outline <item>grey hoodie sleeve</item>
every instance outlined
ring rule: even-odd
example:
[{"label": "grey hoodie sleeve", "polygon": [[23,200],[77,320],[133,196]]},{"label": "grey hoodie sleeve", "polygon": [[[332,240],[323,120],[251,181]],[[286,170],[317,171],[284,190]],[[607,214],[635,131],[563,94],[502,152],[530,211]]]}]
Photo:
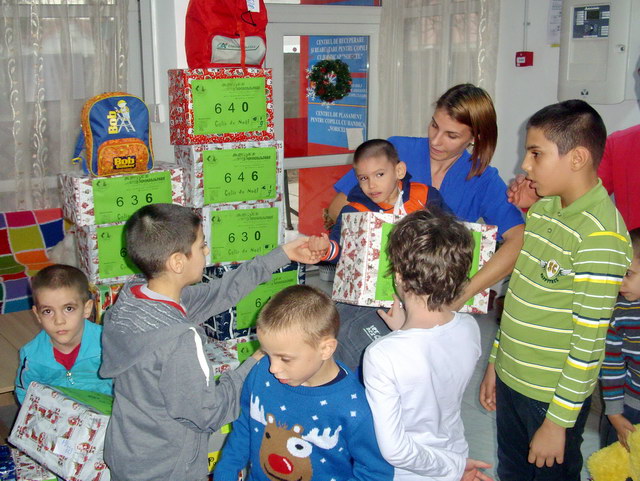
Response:
[{"label": "grey hoodie sleeve", "polygon": [[241,388],[246,377],[256,361],[251,357],[236,369],[224,373],[215,382],[213,372],[204,353],[201,339],[196,330],[192,328],[177,339],[175,348],[164,364],[160,378],[159,385],[168,414],[174,419],[196,431],[216,431],[222,426],[236,419],[239,413]]},{"label": "grey hoodie sleeve", "polygon": [[290,261],[282,247],[278,247],[264,256],[257,256],[253,259],[240,265],[237,269],[225,273],[222,278],[212,280],[208,283],[199,284],[185,288],[182,293],[181,302],[185,306],[191,321],[197,323],[203,322],[212,316],[227,310],[237,304],[244,296],[248,294],[258,285],[269,280],[274,272],[279,268],[288,265]]}]

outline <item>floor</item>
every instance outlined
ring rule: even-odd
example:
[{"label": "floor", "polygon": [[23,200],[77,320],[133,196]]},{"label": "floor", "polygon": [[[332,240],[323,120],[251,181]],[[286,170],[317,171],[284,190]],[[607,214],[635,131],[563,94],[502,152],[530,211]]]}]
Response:
[{"label": "floor", "polygon": [[[482,340],[482,354],[472,378],[463,398],[462,413],[466,435],[470,448],[470,457],[491,463],[494,467],[497,465],[496,444],[495,414],[485,411],[481,406],[478,399],[479,387],[483,377],[486,364],[497,327],[494,313],[490,312],[488,315],[475,315],[480,328]],[[598,432],[599,404],[595,403],[587,423],[582,448],[582,452],[585,459],[599,448]],[[307,273],[307,283],[320,288],[330,293],[332,283],[320,280],[318,270],[314,268]],[[588,474],[586,468],[583,468],[582,481],[588,481]],[[497,480],[494,469],[485,471]]]}]

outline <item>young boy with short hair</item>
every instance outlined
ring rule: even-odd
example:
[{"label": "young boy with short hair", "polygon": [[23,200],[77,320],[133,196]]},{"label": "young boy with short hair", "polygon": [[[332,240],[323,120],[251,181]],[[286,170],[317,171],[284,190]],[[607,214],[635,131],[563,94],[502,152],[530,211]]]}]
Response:
[{"label": "young boy with short hair", "polygon": [[381,457],[376,440],[371,415],[362,386],[354,374],[333,359],[340,319],[333,303],[326,294],[310,286],[300,285],[286,288],[274,296],[265,306],[258,317],[257,330],[262,349],[266,355],[249,374],[242,391],[240,416],[234,424],[214,473],[214,481],[236,481],[240,470],[249,465],[249,481],[336,479],[383,481],[393,479],[393,469]]},{"label": "young boy with short hair", "polygon": [[341,211],[329,235],[323,234],[319,237],[311,237],[312,246],[325,252],[323,259],[332,263],[337,263],[340,252],[340,238],[342,222],[342,214],[350,212],[377,212],[406,214],[432,206],[446,208],[443,199],[437,189],[420,183],[411,182],[411,176],[407,171],[405,162],[400,161],[394,145],[384,139],[371,139],[361,144],[354,153],[353,167],[358,183],[349,193],[347,199],[348,203]]},{"label": "young boy with short hair", "polygon": [[243,380],[256,361],[248,358],[237,370],[225,373],[216,381],[203,349],[204,331],[198,325],[213,315],[230,308],[259,284],[268,280],[274,271],[292,261],[317,262],[319,256],[309,252],[307,238],[302,238],[284,245],[263,256],[259,256],[209,283],[200,283],[208,250],[199,216],[191,209],[177,205],[157,204],[145,206],[134,213],[125,226],[127,251],[146,278],[146,283],[133,281],[124,286],[114,306],[105,314],[103,375],[115,378],[114,410],[105,436],[105,458],[114,480],[163,480],[186,481],[206,479],[207,473],[207,446],[209,434],[235,418],[238,412],[238,399]]},{"label": "young boy with short hair", "polygon": [[542,479],[568,481],[579,480],[582,466],[581,445],[583,432],[604,351],[604,340],[617,293],[630,261],[631,250],[625,225],[597,176],[597,169],[605,146],[606,130],[600,115],[583,100],[570,100],[542,108],[527,123],[526,154],[521,166],[541,199],[527,211],[524,243],[509,284],[501,322],[480,391],[480,401],[487,410],[497,409],[498,474],[501,481]]},{"label": "young boy with short hair", "polygon": [[601,443],[603,447],[611,444],[617,440],[628,450],[627,437],[630,431],[635,431],[634,425],[640,423],[640,395],[638,391],[640,382],[640,227],[629,232],[633,250],[633,260],[623,280],[607,334],[605,356],[600,374],[600,379],[605,407],[605,411],[601,425]]},{"label": "young boy with short hair", "polygon": [[394,275],[397,294],[402,301],[406,317],[390,327],[394,331],[369,345],[364,355],[363,368],[367,397],[373,414],[375,430],[382,455],[395,469],[394,480],[424,480],[459,481],[464,474],[468,451],[461,414],[462,398],[481,352],[479,331],[476,321],[468,314],[452,312],[446,308],[465,289],[473,255],[473,242],[470,232],[452,216],[440,212],[423,210],[408,215],[395,225],[389,237],[388,249],[390,272]]},{"label": "young boy with short hair", "polygon": [[78,269],[69,265],[55,264],[41,270],[31,279],[31,287],[34,303],[32,310],[43,330],[32,340],[20,349],[20,362],[15,383],[15,391],[19,404],[23,402],[29,384],[33,381],[48,385],[74,388],[112,395],[112,381],[98,376],[102,356],[101,339],[102,327],[88,320],[91,315],[93,307],[87,277]]}]

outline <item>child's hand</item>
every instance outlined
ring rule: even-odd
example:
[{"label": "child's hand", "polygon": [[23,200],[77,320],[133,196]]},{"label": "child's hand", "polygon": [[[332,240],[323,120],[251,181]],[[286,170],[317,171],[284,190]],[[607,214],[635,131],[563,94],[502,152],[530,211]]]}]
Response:
[{"label": "child's hand", "polygon": [[635,428],[631,422],[621,414],[614,414],[607,416],[609,420],[615,429],[616,430],[618,439],[623,447],[628,451],[630,451],[628,443],[628,437],[629,433],[635,431]]},{"label": "child's hand", "polygon": [[406,316],[405,310],[401,307],[399,298],[393,293],[393,299],[394,301],[391,308],[386,312],[382,309],[378,309],[377,312],[378,314],[392,331],[399,330],[404,324]]},{"label": "child's hand", "polygon": [[528,459],[530,463],[535,464],[538,468],[542,468],[543,466],[552,467],[555,463],[562,464],[564,459],[566,428],[560,426],[547,419],[545,419],[540,427],[535,433],[530,444]]},{"label": "child's hand", "polygon": [[316,251],[312,251],[309,247],[309,237],[301,237],[292,241],[282,245],[282,247],[289,258],[292,261],[309,264],[314,264],[320,261],[323,253]]},{"label": "child's hand", "polygon": [[309,236],[309,249],[313,252],[317,251],[322,253],[322,258],[327,254],[326,253],[330,246],[330,241],[326,233],[323,233],[319,236]]},{"label": "child's hand", "polygon": [[479,399],[482,406],[489,411],[496,411],[496,375],[494,363],[489,363],[482,381],[480,387]]},{"label": "child's hand", "polygon": [[480,468],[484,469],[491,468],[491,465],[482,461],[474,460],[476,459],[467,458],[466,464],[463,476],[460,481],[493,481],[493,479],[485,474],[479,470]]},{"label": "child's hand", "polygon": [[508,201],[521,209],[527,209],[541,198],[537,194],[534,188],[531,187],[531,181],[527,180],[523,174],[518,174],[508,187],[507,192]]}]

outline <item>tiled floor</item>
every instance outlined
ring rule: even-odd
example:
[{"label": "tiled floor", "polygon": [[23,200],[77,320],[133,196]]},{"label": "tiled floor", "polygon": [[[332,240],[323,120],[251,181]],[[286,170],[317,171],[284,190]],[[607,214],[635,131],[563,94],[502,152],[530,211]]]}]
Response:
[{"label": "tiled floor", "polygon": [[[497,463],[496,452],[496,439],[495,414],[485,411],[481,406],[478,399],[479,388],[484,372],[494,336],[497,328],[497,324],[493,313],[475,316],[480,328],[482,339],[482,354],[472,378],[463,398],[462,411],[466,435],[470,448],[471,457],[489,462],[495,467]],[[598,448],[598,415],[594,410],[589,417],[585,431],[582,451],[585,459]],[[331,288],[331,283],[322,281],[318,278],[318,270],[311,270],[307,275],[307,283],[329,292]],[[582,477],[583,481],[589,480],[586,468],[584,468]],[[486,472],[497,480],[494,468]]]}]

